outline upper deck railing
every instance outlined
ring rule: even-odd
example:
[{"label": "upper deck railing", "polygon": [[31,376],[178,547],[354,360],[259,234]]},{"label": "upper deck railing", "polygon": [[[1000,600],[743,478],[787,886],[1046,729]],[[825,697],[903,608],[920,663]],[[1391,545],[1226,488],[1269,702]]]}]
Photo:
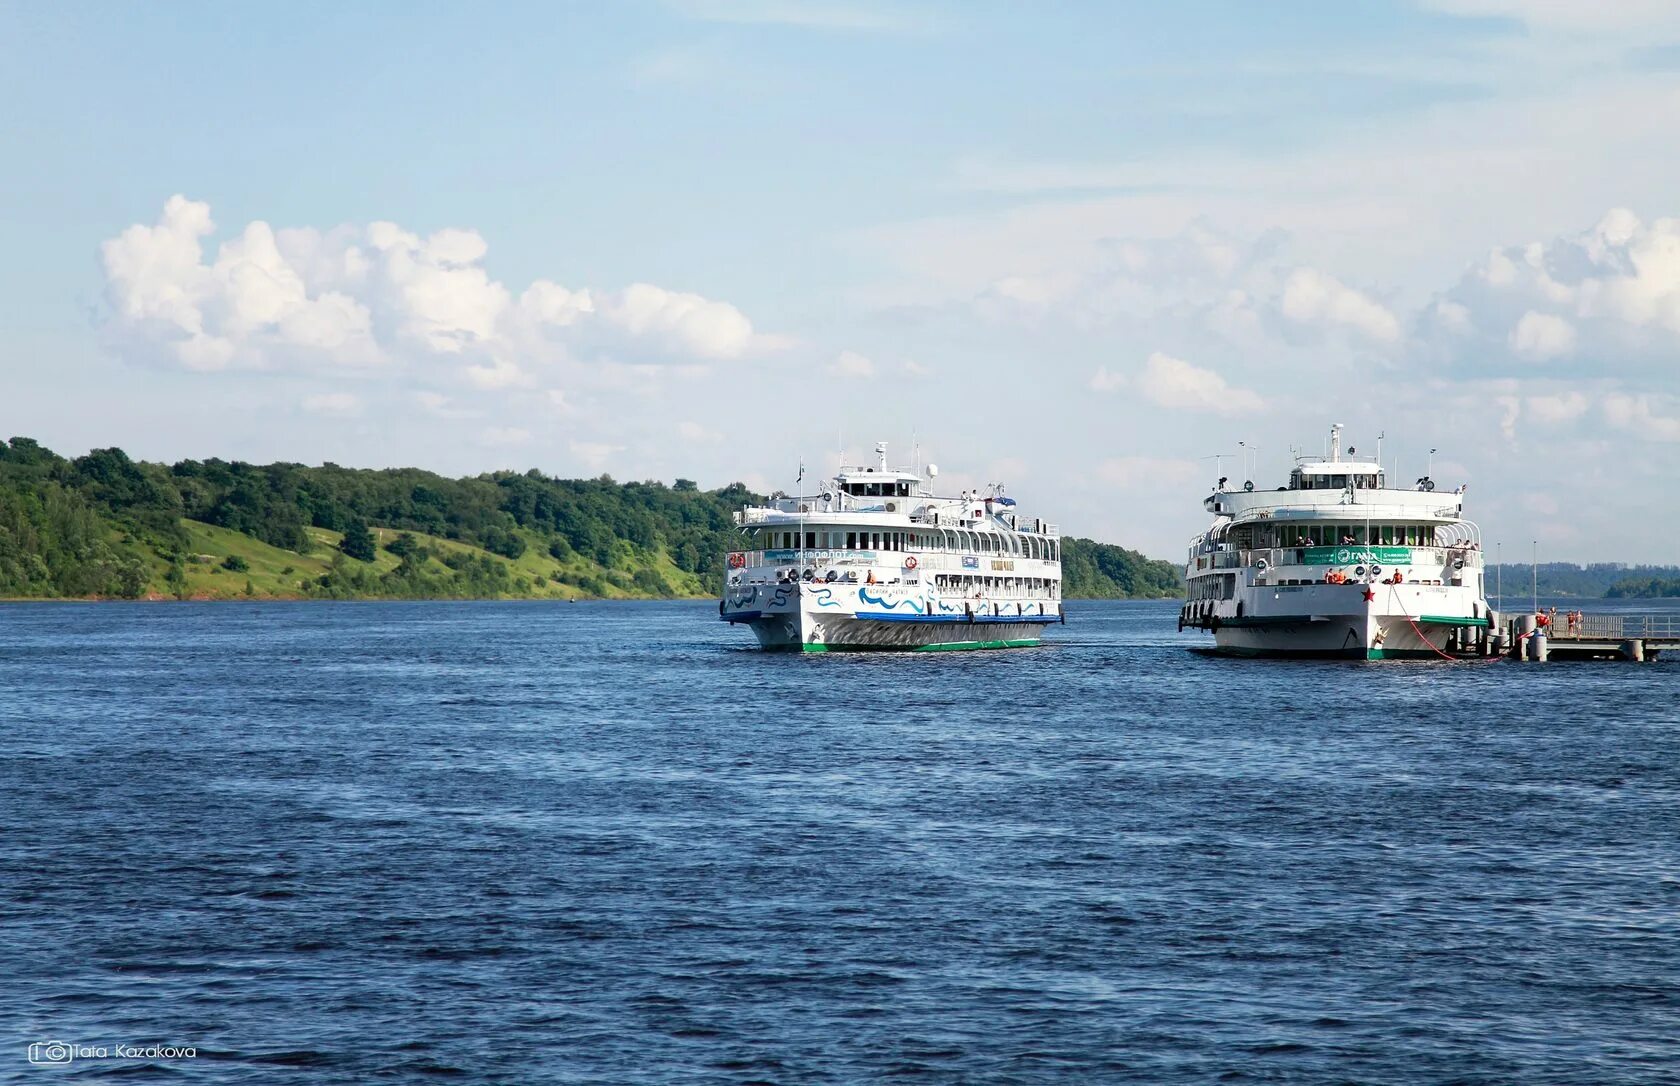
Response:
[{"label": "upper deck railing", "polygon": [[[738,526],[769,523],[772,515],[823,517],[853,514],[877,514],[906,517],[910,522],[933,527],[1010,530],[1059,538],[1059,525],[1017,514],[1014,529],[987,516],[977,520],[964,516],[964,512],[973,508],[960,499],[931,497],[925,495],[903,496],[859,496],[836,492],[826,501],[820,496],[772,498],[766,505],[747,507],[737,512],[735,519]],[[993,509],[993,517],[1004,515]]]},{"label": "upper deck railing", "polygon": [[780,568],[855,569],[861,575],[871,568],[901,566],[906,557],[915,557],[917,565],[904,571],[908,574],[949,573],[1010,577],[1041,577],[1060,578],[1060,561],[1010,554],[991,554],[969,555],[947,552],[891,552],[819,548],[802,549],[739,552],[741,564],[736,569]]}]

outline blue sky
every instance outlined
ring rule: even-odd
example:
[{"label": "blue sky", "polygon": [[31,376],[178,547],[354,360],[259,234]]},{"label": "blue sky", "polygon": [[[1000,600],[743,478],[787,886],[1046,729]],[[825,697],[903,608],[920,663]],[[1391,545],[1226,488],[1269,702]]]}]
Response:
[{"label": "blue sky", "polygon": [[1472,483],[1470,508],[1488,537],[1559,558],[1680,561],[1674,513],[1647,508],[1680,466],[1680,151],[1680,8],[1646,1],[1442,0],[1427,4],[900,4],[693,0],[623,5],[0,6],[0,129],[9,198],[0,202],[1,431],[35,436],[69,455],[114,443],[139,456],[421,465],[456,474],[533,465],[549,472],[786,485],[801,456],[814,465],[914,435],[954,482],[999,480],[1065,528],[1175,557],[1197,526],[1212,453],[1258,445],[1260,486],[1282,478],[1291,445],[1317,446],[1334,420],[1413,478],[1434,446],[1438,479]]}]

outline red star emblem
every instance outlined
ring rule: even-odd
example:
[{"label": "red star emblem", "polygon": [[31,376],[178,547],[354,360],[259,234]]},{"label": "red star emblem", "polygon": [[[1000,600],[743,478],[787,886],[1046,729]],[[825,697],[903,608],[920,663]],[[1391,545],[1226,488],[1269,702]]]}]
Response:
[{"label": "red star emblem", "polygon": [[1366,602],[1370,602],[1374,601],[1375,595],[1374,590],[1367,588],[1363,592],[1363,597]]}]

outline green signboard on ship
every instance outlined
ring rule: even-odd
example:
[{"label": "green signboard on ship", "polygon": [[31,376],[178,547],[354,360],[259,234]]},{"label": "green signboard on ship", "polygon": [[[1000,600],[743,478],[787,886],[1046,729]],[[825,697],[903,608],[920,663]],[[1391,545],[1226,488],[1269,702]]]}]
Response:
[{"label": "green signboard on ship", "polygon": [[1408,565],[1411,561],[1411,549],[1406,547],[1371,547],[1352,545],[1348,546],[1323,546],[1304,548],[1304,564],[1313,565]]}]

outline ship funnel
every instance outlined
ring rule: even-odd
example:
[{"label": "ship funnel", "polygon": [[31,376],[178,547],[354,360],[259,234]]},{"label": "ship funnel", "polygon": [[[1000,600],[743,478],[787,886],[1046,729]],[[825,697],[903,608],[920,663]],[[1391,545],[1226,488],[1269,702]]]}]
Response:
[{"label": "ship funnel", "polygon": [[888,443],[884,441],[876,442],[876,451],[878,455],[878,467],[884,472],[887,468],[887,451]]}]

